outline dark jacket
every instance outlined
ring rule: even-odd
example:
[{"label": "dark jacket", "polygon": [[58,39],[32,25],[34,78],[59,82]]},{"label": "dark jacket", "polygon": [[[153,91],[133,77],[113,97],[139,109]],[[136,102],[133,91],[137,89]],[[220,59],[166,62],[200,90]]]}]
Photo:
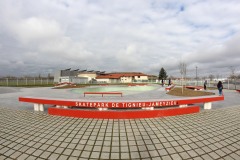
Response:
[{"label": "dark jacket", "polygon": [[221,81],[219,81],[217,85],[218,90],[219,89],[223,89],[223,86]]}]

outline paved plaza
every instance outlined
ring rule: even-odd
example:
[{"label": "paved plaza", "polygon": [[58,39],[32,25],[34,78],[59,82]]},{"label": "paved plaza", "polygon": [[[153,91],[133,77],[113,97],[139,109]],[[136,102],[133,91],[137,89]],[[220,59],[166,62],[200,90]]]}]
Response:
[{"label": "paved plaza", "polygon": [[[240,111],[239,98],[240,94],[230,91],[225,91],[225,102],[215,102],[212,110],[202,110],[200,113],[161,118],[156,118],[128,120],[111,120],[74,118],[48,115],[44,112],[34,112],[32,104],[24,110],[24,104],[17,102],[18,95],[26,95],[35,93],[36,89],[30,92],[30,88],[26,91],[20,90],[21,91],[6,92],[0,95],[1,104],[0,111],[0,160],[22,160],[47,159],[52,160],[57,159],[61,160],[92,159],[98,160],[111,159],[142,159],[171,160],[184,159],[209,160],[213,159],[240,160]],[[41,87],[35,95],[39,95],[46,91]],[[58,90],[60,96],[67,95],[63,90]],[[14,104],[20,108],[14,107],[9,107]]]},{"label": "paved plaza", "polygon": [[46,114],[27,111],[23,111],[4,108],[0,108],[0,160],[15,159],[23,160],[27,159],[31,160],[36,159],[58,159],[62,160],[73,159],[161,159],[165,160],[188,159],[204,159],[208,160],[215,159],[224,159],[229,160],[231,159],[240,160],[240,105],[224,109],[205,111],[200,113],[173,117],[148,119],[128,120],[107,120],[85,119],[51,116]]}]

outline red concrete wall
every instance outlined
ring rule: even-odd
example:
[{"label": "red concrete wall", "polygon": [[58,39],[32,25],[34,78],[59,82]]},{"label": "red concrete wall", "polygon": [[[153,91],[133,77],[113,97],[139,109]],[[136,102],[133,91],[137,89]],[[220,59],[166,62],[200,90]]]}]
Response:
[{"label": "red concrete wall", "polygon": [[66,116],[70,117],[85,118],[107,119],[129,119],[148,118],[152,118],[170,116],[182,115],[185,114],[196,113],[200,111],[200,107],[198,106],[188,106],[190,107],[176,108],[157,109],[153,110],[134,110],[128,111],[130,110],[118,111],[110,110],[106,111],[92,110],[67,109],[59,108],[48,108],[48,113],[51,115]]}]

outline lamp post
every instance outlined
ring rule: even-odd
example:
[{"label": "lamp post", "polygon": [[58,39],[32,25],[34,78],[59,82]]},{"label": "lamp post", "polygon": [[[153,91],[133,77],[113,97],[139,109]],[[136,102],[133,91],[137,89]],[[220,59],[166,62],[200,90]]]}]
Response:
[{"label": "lamp post", "polygon": [[197,71],[198,67],[196,65],[196,84],[198,87],[198,76],[197,73],[198,75]]}]

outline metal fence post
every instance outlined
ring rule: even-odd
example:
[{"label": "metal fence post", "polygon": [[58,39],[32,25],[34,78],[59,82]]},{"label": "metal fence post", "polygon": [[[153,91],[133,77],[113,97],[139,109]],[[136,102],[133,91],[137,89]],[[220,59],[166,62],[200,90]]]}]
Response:
[{"label": "metal fence post", "polygon": [[234,79],[235,91],[236,89],[236,78],[234,78]]},{"label": "metal fence post", "polygon": [[229,77],[228,79],[228,90],[229,88]]},{"label": "metal fence post", "polygon": [[7,86],[9,85],[8,80],[8,78],[6,78],[6,82]]}]

